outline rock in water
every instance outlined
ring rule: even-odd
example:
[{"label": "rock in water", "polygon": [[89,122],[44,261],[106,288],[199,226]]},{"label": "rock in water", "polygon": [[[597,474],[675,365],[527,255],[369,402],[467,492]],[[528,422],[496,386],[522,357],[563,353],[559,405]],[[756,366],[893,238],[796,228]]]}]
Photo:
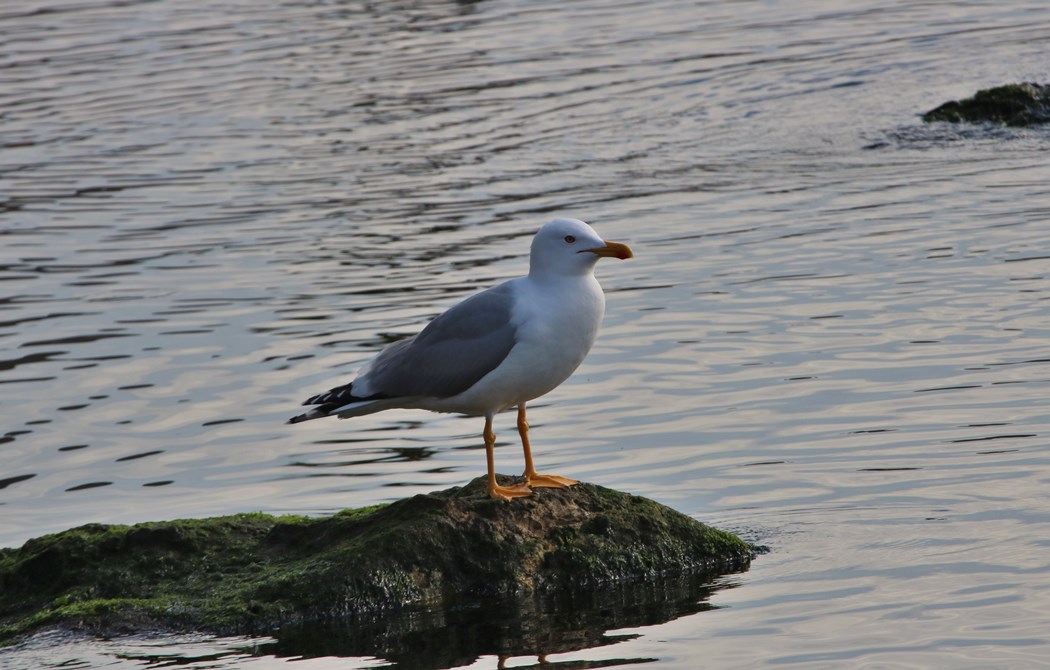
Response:
[{"label": "rock in water", "polygon": [[922,118],[926,122],[942,121],[955,123],[968,122],[975,123],[988,122],[1020,127],[1050,122],[1050,85],[1029,83],[1011,84],[978,91],[973,97],[957,101],[950,101],[924,114]]},{"label": "rock in water", "polygon": [[531,497],[508,502],[493,500],[485,493],[485,478],[477,478],[467,486],[401,500],[390,505],[345,511],[328,518],[283,517],[255,514],[121,526],[93,524],[30,540],[19,549],[0,549],[0,641],[46,626],[66,626],[103,634],[160,629],[264,633],[288,623],[368,617],[406,607],[462,604],[524,594],[576,590],[583,592],[668,575],[722,574],[747,568],[753,549],[735,535],[709,527],[651,500],[584,483],[569,489],[540,489]]}]

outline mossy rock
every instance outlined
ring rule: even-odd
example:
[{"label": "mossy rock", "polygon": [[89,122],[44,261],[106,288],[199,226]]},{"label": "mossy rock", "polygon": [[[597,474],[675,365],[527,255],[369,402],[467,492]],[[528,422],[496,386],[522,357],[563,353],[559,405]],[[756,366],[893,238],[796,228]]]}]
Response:
[{"label": "mossy rock", "polygon": [[978,91],[973,97],[957,101],[950,101],[924,114],[922,118],[926,122],[981,123],[986,122],[1018,127],[1040,124],[1050,122],[1050,85],[1026,82],[1018,84],[1011,84]]},{"label": "mossy rock", "polygon": [[584,483],[568,489],[537,489],[531,497],[504,502],[487,497],[483,477],[465,486],[405,499],[389,505],[345,511],[327,518],[277,517],[256,513],[206,519],[146,523],[130,526],[92,524],[31,540],[19,549],[0,549],[0,641],[47,626],[62,626],[102,634],[150,630],[204,630],[220,633],[267,633],[284,625],[314,621],[350,621],[410,607],[467,604],[495,598],[562,591],[589,591],[668,575],[721,574],[746,569],[753,554],[750,546],[734,535],[711,528],[651,500]]}]

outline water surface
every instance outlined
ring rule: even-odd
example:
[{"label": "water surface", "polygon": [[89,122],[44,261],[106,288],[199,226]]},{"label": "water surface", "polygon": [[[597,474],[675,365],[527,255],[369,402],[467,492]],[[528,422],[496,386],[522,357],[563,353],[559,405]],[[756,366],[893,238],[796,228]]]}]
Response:
[{"label": "water surface", "polygon": [[[116,523],[256,510],[320,514],[461,484],[484,470],[479,420],[406,411],[286,427],[301,398],[346,380],[371,355],[477,289],[525,272],[530,234],[557,214],[587,219],[606,237],[631,243],[637,258],[598,266],[609,304],[600,340],[577,374],[530,410],[537,459],[542,468],[646,496],[771,547],[746,574],[725,577],[669,616],[589,627],[614,641],[573,650],[510,648],[514,668],[544,661],[668,667],[1032,667],[1050,655],[1048,390],[1049,132],[921,125],[918,114],[948,99],[1008,81],[1045,80],[1050,11],[1040,2],[578,2],[285,2],[53,2],[0,11],[0,287],[0,546],[17,546],[30,537],[93,521]],[[276,667],[305,654],[285,641],[171,637],[90,642],[45,635],[0,656],[11,667]],[[408,665],[405,654],[347,646],[300,661],[309,668]],[[497,418],[499,470],[521,468],[511,415]],[[501,648],[463,646],[443,667],[496,667]]]}]

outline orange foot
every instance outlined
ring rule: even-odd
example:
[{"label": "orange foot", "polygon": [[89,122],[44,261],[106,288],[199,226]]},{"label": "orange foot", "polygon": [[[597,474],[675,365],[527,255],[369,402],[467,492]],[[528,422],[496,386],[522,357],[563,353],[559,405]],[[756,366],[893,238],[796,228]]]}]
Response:
[{"label": "orange foot", "polygon": [[532,494],[531,488],[528,483],[521,483],[512,486],[490,485],[488,489],[489,495],[493,498],[509,501],[514,498],[526,497]]},{"label": "orange foot", "polygon": [[526,472],[524,475],[526,478],[529,486],[534,487],[565,488],[580,483],[576,480],[569,478],[553,475]]}]

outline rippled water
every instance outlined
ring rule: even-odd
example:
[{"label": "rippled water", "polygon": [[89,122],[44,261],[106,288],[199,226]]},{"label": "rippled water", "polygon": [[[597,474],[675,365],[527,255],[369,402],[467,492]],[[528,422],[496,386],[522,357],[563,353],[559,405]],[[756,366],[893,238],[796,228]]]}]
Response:
[{"label": "rippled water", "polygon": [[[460,484],[483,471],[479,420],[405,411],[286,427],[301,398],[339,382],[388,341],[411,332],[469,292],[525,271],[528,237],[555,214],[585,218],[608,238],[630,242],[638,257],[598,267],[610,302],[599,343],[577,375],[530,411],[537,460],[544,468],[654,498],[772,548],[746,574],[727,577],[664,617],[592,621],[576,650],[465,645],[435,667],[495,667],[500,653],[516,668],[547,660],[584,668],[622,663],[666,667],[1034,667],[1050,655],[1050,456],[1049,257],[1049,131],[923,126],[916,115],[946,100],[1009,81],[1046,80],[1050,11],[1043,2],[315,2],[53,1],[0,8],[0,431],[0,546],[94,520],[114,523],[253,510],[324,513]],[[48,634],[0,655],[10,667],[276,667],[295,657],[307,668],[412,665],[404,650],[338,646],[316,655],[283,641],[170,637],[90,642]],[[499,470],[520,469],[511,416],[500,416]]]}]

